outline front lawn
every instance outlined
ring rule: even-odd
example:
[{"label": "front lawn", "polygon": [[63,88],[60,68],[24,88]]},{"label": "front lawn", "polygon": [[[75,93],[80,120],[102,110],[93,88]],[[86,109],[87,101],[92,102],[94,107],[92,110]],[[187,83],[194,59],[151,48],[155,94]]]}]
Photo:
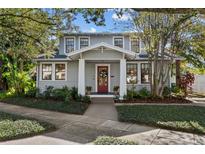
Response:
[{"label": "front lawn", "polygon": [[52,130],[54,130],[55,127],[52,125],[44,122],[40,122],[36,120],[32,119],[25,118],[21,116],[14,115],[3,112],[0,112],[0,141],[10,140],[13,139],[26,137],[35,135]]},{"label": "front lawn", "polygon": [[83,102],[78,102],[66,103],[62,101],[47,99],[36,98],[22,97],[10,97],[6,98],[0,99],[1,102],[3,102],[16,105],[24,106],[34,108],[49,110],[62,112],[76,114],[83,114],[87,108],[88,106],[88,104]]},{"label": "front lawn", "polygon": [[167,129],[176,130],[194,133],[205,134],[205,107],[178,105],[118,105],[120,106],[116,106],[118,113],[118,117],[120,121],[126,122],[130,122],[149,125]]}]

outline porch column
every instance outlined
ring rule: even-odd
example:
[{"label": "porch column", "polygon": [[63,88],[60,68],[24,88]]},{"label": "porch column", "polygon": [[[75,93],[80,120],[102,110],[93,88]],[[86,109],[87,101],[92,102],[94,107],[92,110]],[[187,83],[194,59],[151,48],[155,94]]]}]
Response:
[{"label": "porch column", "polygon": [[127,93],[127,89],[126,78],[126,59],[121,59],[120,62],[120,98],[122,99],[124,95],[128,94]]},{"label": "porch column", "polygon": [[79,59],[79,63],[78,76],[78,94],[83,95],[84,97],[85,93],[85,60],[83,59]]}]

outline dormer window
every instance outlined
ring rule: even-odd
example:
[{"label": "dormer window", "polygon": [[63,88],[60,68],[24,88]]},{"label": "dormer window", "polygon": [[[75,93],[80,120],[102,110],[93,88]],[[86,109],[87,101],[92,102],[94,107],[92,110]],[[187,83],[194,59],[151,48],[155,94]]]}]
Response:
[{"label": "dormer window", "polygon": [[123,41],[124,43],[123,37],[114,37],[114,46],[116,46],[122,48],[123,48]]},{"label": "dormer window", "polygon": [[85,48],[83,47],[88,47],[89,45],[89,37],[80,37],[80,49]]},{"label": "dormer window", "polygon": [[65,38],[65,51],[66,53],[70,53],[70,52],[74,51],[75,43],[75,38],[73,37],[68,37],[70,38]]},{"label": "dormer window", "polygon": [[131,49],[131,51],[138,53],[140,52],[140,39],[138,38],[131,38],[130,43],[131,47],[130,45]]}]

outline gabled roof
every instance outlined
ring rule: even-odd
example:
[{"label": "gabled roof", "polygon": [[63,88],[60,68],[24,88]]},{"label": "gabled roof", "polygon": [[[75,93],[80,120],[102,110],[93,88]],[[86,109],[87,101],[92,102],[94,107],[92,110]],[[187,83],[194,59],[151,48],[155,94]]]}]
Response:
[{"label": "gabled roof", "polygon": [[102,42],[91,46],[86,47],[79,50],[77,50],[73,52],[67,54],[68,57],[70,57],[84,52],[94,49],[102,47],[108,48],[114,50],[125,54],[130,57],[135,58],[136,53],[132,51],[128,50],[115,46]]}]

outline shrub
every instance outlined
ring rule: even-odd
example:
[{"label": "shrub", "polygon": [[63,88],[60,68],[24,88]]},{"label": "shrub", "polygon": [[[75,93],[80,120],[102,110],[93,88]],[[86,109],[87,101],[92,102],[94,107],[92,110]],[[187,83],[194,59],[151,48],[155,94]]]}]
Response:
[{"label": "shrub", "polygon": [[188,89],[192,90],[192,87],[191,87],[194,82],[195,78],[193,73],[187,72],[186,73],[186,74],[181,77],[180,82],[180,86],[184,93],[184,96],[187,96],[188,94]]},{"label": "shrub", "polygon": [[57,100],[62,100],[63,101],[68,94],[68,92],[63,89],[54,89],[52,92],[52,97]]},{"label": "shrub", "polygon": [[138,144],[132,141],[130,141],[123,139],[119,139],[115,137],[105,136],[99,136],[94,142],[94,144],[99,145],[136,145]]},{"label": "shrub", "polygon": [[53,86],[49,86],[46,88],[46,92],[45,90],[44,93],[45,98],[47,98],[47,99],[51,97],[52,95],[52,94],[54,87]]},{"label": "shrub", "polygon": [[25,94],[26,97],[35,97],[39,96],[40,90],[39,88],[32,88],[28,90]]},{"label": "shrub", "polygon": [[151,96],[151,95],[150,91],[146,90],[148,89],[144,87],[145,88],[140,89],[139,92],[139,96],[143,98],[147,98]]},{"label": "shrub", "polygon": [[161,94],[165,97],[167,97],[171,95],[171,88],[167,87],[164,87],[163,94]]},{"label": "shrub", "polygon": [[91,100],[89,96],[83,96],[82,98],[82,102],[85,103],[90,104],[91,102]]},{"label": "shrub", "polygon": [[64,103],[67,104],[71,104],[73,102],[72,98],[70,94],[68,94],[64,99]]},{"label": "shrub", "polygon": [[78,89],[76,87],[72,87],[71,90],[71,97],[74,99],[72,100],[77,100],[78,98]]}]

